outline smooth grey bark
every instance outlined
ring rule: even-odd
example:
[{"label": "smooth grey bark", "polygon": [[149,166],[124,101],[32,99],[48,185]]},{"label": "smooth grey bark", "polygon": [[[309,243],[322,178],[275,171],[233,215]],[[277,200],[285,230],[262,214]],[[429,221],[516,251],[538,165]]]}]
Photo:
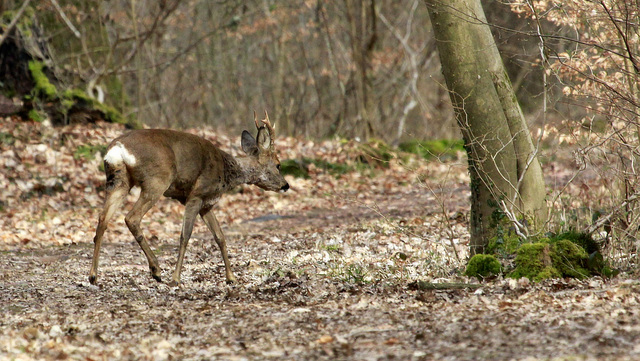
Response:
[{"label": "smooth grey bark", "polygon": [[425,0],[432,23],[443,72],[468,154],[471,185],[470,251],[472,255],[483,251],[488,242],[496,233],[500,217],[506,211],[520,219],[526,219],[528,227],[538,227],[546,221],[546,192],[541,168],[536,156],[536,150],[522,112],[505,70],[479,0]]}]

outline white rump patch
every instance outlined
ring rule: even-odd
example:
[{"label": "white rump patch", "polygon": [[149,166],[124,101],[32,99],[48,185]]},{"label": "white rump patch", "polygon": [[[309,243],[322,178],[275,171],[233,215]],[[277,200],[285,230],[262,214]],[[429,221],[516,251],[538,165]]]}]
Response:
[{"label": "white rump patch", "polygon": [[104,161],[110,164],[114,165],[123,162],[130,167],[136,165],[136,160],[135,156],[128,151],[122,143],[117,142],[115,146],[110,149],[104,157]]}]

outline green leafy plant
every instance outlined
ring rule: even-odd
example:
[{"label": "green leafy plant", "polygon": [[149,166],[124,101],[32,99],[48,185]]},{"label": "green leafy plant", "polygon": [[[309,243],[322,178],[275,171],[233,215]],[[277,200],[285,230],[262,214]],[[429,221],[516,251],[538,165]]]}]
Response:
[{"label": "green leafy plant", "polygon": [[15,138],[12,134],[4,132],[0,132],[0,143],[4,145],[10,146],[14,144],[16,139]]},{"label": "green leafy plant", "polygon": [[368,274],[365,268],[360,265],[356,264],[349,264],[346,269],[344,276],[344,280],[347,282],[359,285],[366,283],[366,278]]},{"label": "green leafy plant", "polygon": [[98,153],[105,154],[107,146],[103,145],[81,145],[75,150],[73,155],[74,159],[80,159],[82,158],[88,160],[94,159],[95,154]]}]

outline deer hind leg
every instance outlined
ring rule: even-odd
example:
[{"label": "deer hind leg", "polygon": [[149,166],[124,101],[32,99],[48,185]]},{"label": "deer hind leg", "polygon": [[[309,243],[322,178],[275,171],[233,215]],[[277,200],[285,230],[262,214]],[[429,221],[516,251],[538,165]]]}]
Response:
[{"label": "deer hind leg", "polygon": [[102,239],[107,226],[115,211],[121,207],[124,200],[130,189],[129,185],[125,181],[112,188],[108,189],[103,208],[100,214],[95,237],[94,238],[94,250],[91,268],[89,278],[90,283],[95,285],[97,281],[97,272],[99,255]]},{"label": "deer hind leg", "polygon": [[213,234],[214,238],[220,249],[225,266],[225,271],[226,275],[227,283],[231,283],[236,281],[236,279],[232,272],[229,261],[227,251],[226,244],[226,240],[218,221],[214,214],[212,209],[207,209],[209,210],[204,210],[200,213],[202,218],[207,226]]},{"label": "deer hind leg", "polygon": [[129,213],[126,215],[125,220],[127,226],[144,253],[148,261],[151,274],[156,281],[161,282],[161,271],[156,256],[152,251],[140,227],[140,224],[143,217],[159,199],[165,188],[159,187],[143,187],[141,191],[140,196]]},{"label": "deer hind leg", "polygon": [[188,243],[191,236],[196,216],[202,208],[202,199],[198,198],[190,198],[185,204],[185,210],[182,229],[180,237],[179,254],[175,270],[170,285],[173,286],[179,286],[182,266]]}]

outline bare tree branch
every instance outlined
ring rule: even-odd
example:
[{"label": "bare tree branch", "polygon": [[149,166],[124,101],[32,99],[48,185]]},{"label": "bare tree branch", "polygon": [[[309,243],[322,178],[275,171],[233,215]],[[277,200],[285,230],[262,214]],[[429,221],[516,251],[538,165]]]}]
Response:
[{"label": "bare tree branch", "polygon": [[10,23],[7,27],[4,32],[0,38],[0,44],[1,46],[7,37],[11,32],[18,22],[20,18],[29,4],[31,0],[25,0],[21,7]]},{"label": "bare tree branch", "polygon": [[81,34],[69,19],[64,12],[58,3],[57,0],[50,0],[50,1],[56,9],[63,20],[67,26],[69,28],[76,38],[80,39],[81,38]]}]

